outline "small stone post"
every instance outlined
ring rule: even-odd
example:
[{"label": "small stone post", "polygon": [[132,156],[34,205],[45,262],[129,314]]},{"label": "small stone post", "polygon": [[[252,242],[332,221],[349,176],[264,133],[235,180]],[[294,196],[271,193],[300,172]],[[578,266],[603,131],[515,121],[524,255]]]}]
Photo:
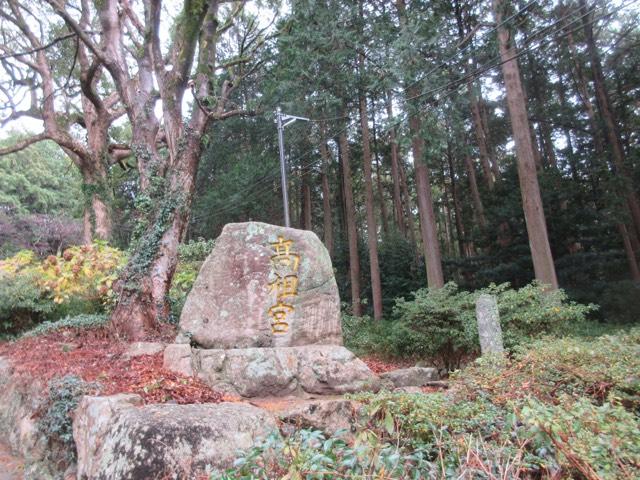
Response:
[{"label": "small stone post", "polygon": [[502,333],[500,324],[499,313],[496,297],[489,294],[481,294],[476,301],[476,315],[482,355],[491,354],[502,354],[504,351]]}]

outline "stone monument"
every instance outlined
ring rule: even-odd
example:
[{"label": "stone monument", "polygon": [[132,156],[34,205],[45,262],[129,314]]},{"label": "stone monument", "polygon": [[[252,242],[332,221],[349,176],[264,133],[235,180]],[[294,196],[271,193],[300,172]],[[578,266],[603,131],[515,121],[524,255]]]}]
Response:
[{"label": "stone monument", "polygon": [[339,295],[329,255],[319,238],[311,231],[284,228],[257,222],[226,224],[212,252],[203,264],[182,311],[179,326],[181,337],[206,348],[282,347],[321,344],[342,345]]},{"label": "stone monument", "polygon": [[476,301],[476,313],[481,350],[482,355],[493,354],[504,354],[503,340],[500,322],[499,313],[496,296],[488,294],[481,294]]},{"label": "stone monument", "polygon": [[256,222],[226,224],[209,257],[204,262],[182,311],[176,343],[167,347],[164,354],[165,367],[189,375],[195,375],[216,389],[247,397],[345,393],[378,388],[379,380],[362,361],[342,346],[342,338],[339,295],[328,250],[313,232],[282,227]]}]

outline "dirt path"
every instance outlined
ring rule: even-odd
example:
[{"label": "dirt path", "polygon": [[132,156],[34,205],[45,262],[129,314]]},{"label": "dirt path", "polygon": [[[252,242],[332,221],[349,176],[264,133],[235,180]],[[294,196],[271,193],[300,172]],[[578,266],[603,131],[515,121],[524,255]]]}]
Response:
[{"label": "dirt path", "polygon": [[23,480],[23,465],[21,461],[12,455],[8,446],[0,441],[0,480]]}]

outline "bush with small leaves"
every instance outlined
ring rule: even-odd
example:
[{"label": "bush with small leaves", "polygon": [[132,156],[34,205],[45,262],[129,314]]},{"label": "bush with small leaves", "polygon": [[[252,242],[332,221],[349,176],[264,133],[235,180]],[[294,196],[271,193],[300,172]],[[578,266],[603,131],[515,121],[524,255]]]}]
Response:
[{"label": "bush with small leaves", "polygon": [[74,316],[68,316],[62,319],[55,321],[44,321],[32,329],[25,332],[20,336],[25,337],[30,337],[44,335],[51,332],[69,328],[70,329],[80,329],[95,328],[107,325],[109,318],[106,314],[81,314]]},{"label": "bush with small leaves", "polygon": [[169,296],[173,320],[177,322],[187,297],[199,272],[201,266],[215,245],[215,240],[210,240],[200,239],[183,244],[178,247],[178,263],[173,278]]},{"label": "bush with small leaves", "polygon": [[124,253],[101,242],[97,242],[91,245],[69,247],[60,255],[50,255],[41,261],[32,251],[23,250],[13,256],[0,261],[0,333],[16,333],[46,319],[53,320],[66,316],[72,316],[84,313],[89,314],[99,313],[108,309],[114,300],[112,285],[126,260]]},{"label": "bush with small leaves", "polygon": [[640,418],[622,407],[613,405],[607,402],[601,405],[595,405],[586,398],[576,399],[562,394],[557,404],[546,404],[531,398],[522,407],[518,408],[518,415],[532,440],[532,448],[554,452],[561,468],[573,478],[580,478],[604,480],[615,480],[625,478],[640,478]]},{"label": "bush with small leaves", "polygon": [[[481,293],[496,295],[505,345],[509,349],[549,333],[568,333],[584,324],[589,313],[595,309],[595,305],[584,305],[569,301],[563,290],[548,291],[536,282],[517,290],[509,288],[509,284],[493,285],[485,289],[472,292],[461,291],[455,283],[449,282],[441,289],[422,289],[413,293],[413,300],[398,299],[384,336],[374,334],[383,327],[372,326],[372,338],[380,341],[379,348],[382,352],[400,356],[434,359],[450,370],[459,367],[462,359],[477,352],[479,348],[475,303]],[[366,333],[358,332],[360,337],[366,337]]]}]

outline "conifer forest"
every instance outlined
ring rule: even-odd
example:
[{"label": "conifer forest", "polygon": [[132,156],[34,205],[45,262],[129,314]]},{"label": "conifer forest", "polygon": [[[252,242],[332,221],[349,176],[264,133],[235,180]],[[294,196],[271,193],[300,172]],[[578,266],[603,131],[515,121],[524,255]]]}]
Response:
[{"label": "conifer forest", "polygon": [[[2,454],[15,455],[25,478],[60,478],[59,464],[79,478],[336,479],[440,478],[489,479],[639,479],[640,473],[640,2],[629,0],[0,0],[0,385],[18,385],[20,371],[38,380],[45,403],[32,418],[49,455],[32,464],[15,444],[11,416],[0,408],[0,477],[11,470]],[[291,427],[236,448],[246,452],[229,460],[176,467],[163,449],[149,464],[167,466],[147,474],[101,471],[87,459],[79,418],[87,400],[123,393],[140,395],[145,409],[168,403],[249,409],[246,398]],[[252,376],[256,366],[214,382],[204,354],[212,349],[308,348],[337,343],[346,350],[367,372],[366,387],[342,386],[324,378],[322,390],[308,390],[300,372],[295,395],[338,394],[362,409],[345,437],[305,417],[303,430],[290,405],[275,407],[269,399],[286,395],[273,387],[292,381],[269,380],[256,396],[235,381]],[[252,244],[273,228],[283,231],[254,248],[270,248],[271,270],[261,282]],[[191,367],[176,367],[178,345],[190,347]],[[397,380],[405,370],[431,376],[426,380]],[[498,324],[486,346],[484,316]],[[131,355],[132,342],[161,346]],[[235,249],[241,225],[249,225],[244,243]],[[227,310],[209,314],[223,295]],[[260,297],[275,293],[275,301],[258,305]],[[305,333],[304,315],[317,326]],[[254,332],[255,307],[263,323]],[[230,339],[242,327],[242,340]]]}]

